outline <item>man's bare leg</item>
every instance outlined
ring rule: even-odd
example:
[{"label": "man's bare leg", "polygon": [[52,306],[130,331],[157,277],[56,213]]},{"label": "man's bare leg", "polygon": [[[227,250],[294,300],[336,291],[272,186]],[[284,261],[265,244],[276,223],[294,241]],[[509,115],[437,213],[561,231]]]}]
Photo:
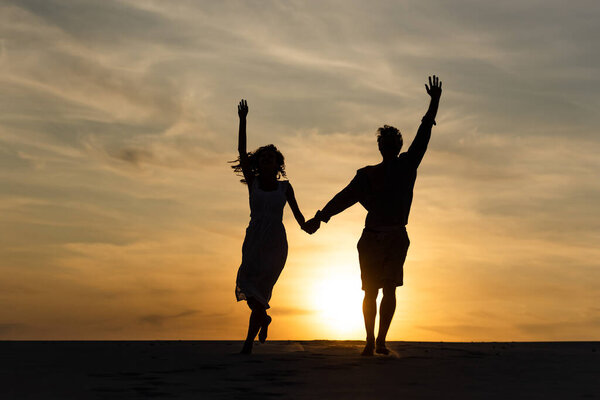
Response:
[{"label": "man's bare leg", "polygon": [[363,304],[363,311],[366,333],[366,344],[362,354],[364,356],[372,356],[375,348],[375,334],[374,336],[375,321],[377,310],[376,301],[378,293],[378,289],[366,289]]},{"label": "man's bare leg", "polygon": [[375,351],[380,354],[389,354],[390,352],[385,346],[387,332],[388,332],[396,307],[396,298],[395,294],[396,288],[396,284],[385,284],[383,288],[383,297],[380,306],[379,315],[380,315],[378,336],[377,337]]}]

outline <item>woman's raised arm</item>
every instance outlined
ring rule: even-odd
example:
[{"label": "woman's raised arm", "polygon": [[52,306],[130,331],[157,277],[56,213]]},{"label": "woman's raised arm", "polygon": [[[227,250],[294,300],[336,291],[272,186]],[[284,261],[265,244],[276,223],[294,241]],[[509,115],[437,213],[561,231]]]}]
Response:
[{"label": "woman's raised arm", "polygon": [[242,169],[243,174],[249,189],[252,183],[254,177],[250,169],[247,151],[246,140],[246,122],[248,111],[248,106],[246,100],[242,99],[238,105],[239,126],[238,147],[239,157],[240,161],[240,165]]}]

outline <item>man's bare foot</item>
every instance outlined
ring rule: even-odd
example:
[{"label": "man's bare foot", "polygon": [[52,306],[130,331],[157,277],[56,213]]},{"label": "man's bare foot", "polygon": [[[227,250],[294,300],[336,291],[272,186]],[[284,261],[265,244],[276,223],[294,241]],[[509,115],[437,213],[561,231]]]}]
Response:
[{"label": "man's bare foot", "polygon": [[264,320],[261,326],[258,336],[260,343],[264,343],[266,341],[268,332],[268,327],[272,320],[271,316],[266,315]]},{"label": "man's bare foot", "polygon": [[373,356],[374,354],[374,350],[375,346],[373,342],[367,342],[361,354],[363,356]]},{"label": "man's bare foot", "polygon": [[390,354],[390,350],[388,349],[387,348],[384,341],[377,341],[376,343],[375,352],[379,354],[389,355]]},{"label": "man's bare foot", "polygon": [[251,342],[245,341],[242,349],[240,352],[240,354],[251,354],[252,352],[253,343]]}]

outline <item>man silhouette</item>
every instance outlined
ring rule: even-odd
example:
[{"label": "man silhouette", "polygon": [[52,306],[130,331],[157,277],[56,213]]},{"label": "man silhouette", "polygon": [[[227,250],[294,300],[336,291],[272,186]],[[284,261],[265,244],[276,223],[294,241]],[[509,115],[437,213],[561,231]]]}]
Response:
[{"label": "man silhouette", "polygon": [[[314,218],[307,222],[307,232],[312,233],[318,229],[321,222],[327,222],[332,217],[358,202],[368,211],[363,232],[357,246],[361,271],[362,287],[365,293],[363,304],[363,310],[366,333],[366,345],[361,355],[372,356],[374,351],[381,354],[390,354],[384,342],[396,308],[395,290],[397,286],[403,286],[403,267],[410,242],[406,230],[416,176],[417,169],[426,151],[437,112],[442,90],[442,82],[434,75],[425,86],[427,93],[431,97],[429,107],[422,121],[414,140],[407,151],[400,154],[402,143],[401,133],[396,128],[386,125],[378,129],[378,147],[383,159],[381,163],[359,169],[353,179],[344,189],[331,199],[323,209],[317,212]],[[376,301],[379,289],[383,289],[383,297],[379,308],[380,321],[377,339],[374,334],[375,321],[377,312]]]}]

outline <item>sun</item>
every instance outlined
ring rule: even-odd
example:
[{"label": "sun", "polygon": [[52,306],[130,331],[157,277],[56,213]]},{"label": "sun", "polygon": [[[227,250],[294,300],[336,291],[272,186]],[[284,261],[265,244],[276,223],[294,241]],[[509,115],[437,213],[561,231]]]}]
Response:
[{"label": "sun", "polygon": [[326,325],[326,331],[337,339],[345,340],[352,339],[361,339],[364,335],[364,325],[362,313],[362,306],[363,292],[361,289],[360,275],[347,272],[347,268],[336,268],[330,270],[331,272],[317,279],[314,284],[311,296],[314,302],[313,307],[317,312],[320,324]]}]

